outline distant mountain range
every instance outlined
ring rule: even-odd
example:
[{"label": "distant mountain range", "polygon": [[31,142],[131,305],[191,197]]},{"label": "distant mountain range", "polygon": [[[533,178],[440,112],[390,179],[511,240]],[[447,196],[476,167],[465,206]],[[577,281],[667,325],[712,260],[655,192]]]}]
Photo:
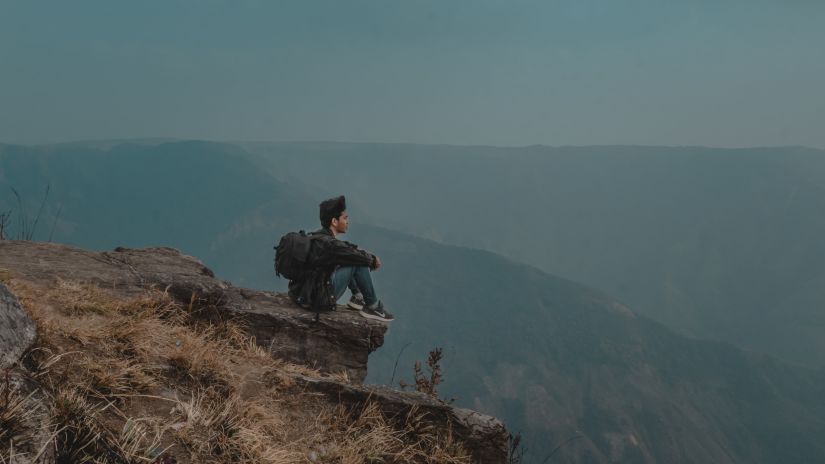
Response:
[{"label": "distant mountain range", "polygon": [[[643,266],[661,265],[655,236],[656,219],[633,211],[615,179],[623,171],[601,155],[546,154],[544,148],[524,149],[524,166],[491,148],[305,144],[253,147],[201,142],[104,146],[0,147],[0,211],[19,210],[9,187],[18,189],[31,219],[48,184],[52,190],[34,238],[44,239],[54,224],[55,240],[95,249],[157,245],[173,246],[204,259],[219,275],[243,286],[284,289],[272,272],[272,245],[277,237],[288,230],[317,227],[317,202],[334,192],[350,194],[352,232],[347,238],[380,255],[386,265],[374,276],[381,295],[397,316],[380,351],[370,361],[370,380],[382,383],[411,378],[412,364],[434,346],[445,347],[443,396],[503,418],[511,430],[525,432],[529,462],[542,462],[556,446],[572,438],[547,462],[820,462],[825,460],[825,372],[791,365],[768,356],[745,352],[727,343],[688,339],[601,292],[541,270],[486,251],[438,243],[412,234],[472,245],[474,240],[511,246],[510,257],[533,250],[529,264],[555,253],[571,262],[577,250],[587,264],[602,254],[605,267],[624,256],[627,281],[643,280],[656,274]],[[715,222],[706,219],[746,216],[747,208],[732,209],[733,200],[717,200],[728,207],[683,208],[684,222],[708,231]],[[626,183],[628,197],[651,200],[657,211],[667,211],[677,187],[661,180],[662,194],[649,196],[642,180]],[[628,234],[646,229],[651,249],[632,259],[641,239],[614,242],[614,252],[600,235],[617,236],[606,224],[621,225],[624,219]],[[603,197],[583,187],[577,194],[574,176],[586,161],[594,171],[601,160],[608,163],[600,181]],[[572,248],[573,232],[542,228],[536,218],[581,225],[591,221],[593,229],[579,239],[593,247]],[[731,250],[723,249],[724,263],[691,284],[715,281],[746,267]],[[698,234],[682,253],[699,263],[716,262],[694,255],[715,252]],[[569,165],[566,177],[555,166],[552,183],[541,164],[556,158]],[[661,218],[661,234],[680,229],[671,219]],[[706,185],[696,199],[725,196]],[[546,200],[566,193],[570,210],[563,216],[562,200]],[[779,189],[754,182],[753,193]],[[775,235],[789,224],[775,217]],[[768,234],[762,227],[740,239]],[[816,176],[815,169],[803,169],[797,175]],[[742,313],[742,328],[755,323]],[[706,309],[684,306],[695,311],[697,321]],[[564,250],[552,250],[551,243],[564,243]],[[598,198],[611,200],[597,211]],[[670,168],[644,170],[650,176]],[[523,190],[514,188],[522,175]],[[812,194],[801,187],[801,199]],[[526,218],[520,228],[516,216]]]},{"label": "distant mountain range", "polygon": [[278,179],[294,179],[318,186],[337,185],[370,214],[375,223],[446,243],[490,250],[607,292],[644,314],[690,336],[728,341],[749,349],[770,353],[792,362],[817,367],[825,365],[825,221],[825,151],[802,148],[715,149],[696,147],[535,147],[514,148],[332,143],[258,144],[245,144]]}]

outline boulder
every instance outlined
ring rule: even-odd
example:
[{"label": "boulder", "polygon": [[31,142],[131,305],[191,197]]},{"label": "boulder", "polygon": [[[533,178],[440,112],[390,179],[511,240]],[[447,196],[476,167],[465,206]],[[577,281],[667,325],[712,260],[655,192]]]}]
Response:
[{"label": "boulder", "polygon": [[36,327],[33,321],[21,306],[16,298],[4,284],[0,281],[0,369],[5,369],[15,364],[23,353],[32,345],[36,337]]},{"label": "boulder", "polygon": [[50,455],[44,445],[49,439],[49,424],[45,413],[43,396],[16,365],[22,356],[35,342],[37,334],[35,323],[21,306],[14,294],[0,281],[0,376],[0,412],[3,412],[17,401],[22,401],[22,405],[14,416],[20,420],[17,432],[21,435],[13,438],[20,453],[14,455],[13,463],[27,464],[35,461],[28,456],[38,450],[46,450],[40,454],[40,458],[48,461]]}]

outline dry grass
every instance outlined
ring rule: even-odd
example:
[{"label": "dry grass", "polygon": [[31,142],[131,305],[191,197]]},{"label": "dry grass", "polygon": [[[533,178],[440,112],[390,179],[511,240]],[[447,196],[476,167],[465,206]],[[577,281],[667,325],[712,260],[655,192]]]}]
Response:
[{"label": "dry grass", "polygon": [[347,464],[370,462],[410,462],[454,464],[466,464],[471,462],[467,454],[459,444],[454,441],[449,430],[443,437],[426,421],[424,415],[415,411],[410,412],[402,425],[384,415],[376,402],[368,402],[351,410],[340,405],[320,417],[319,426],[332,431],[332,440],[325,443],[316,444],[315,457],[321,462],[331,462]]},{"label": "dry grass", "polygon": [[[294,375],[323,376],[315,370],[274,359],[248,336],[240,324],[210,317],[204,320],[196,307],[178,305],[164,292],[151,290],[127,299],[93,285],[61,280],[46,290],[12,278],[9,285],[38,324],[40,341],[25,361],[33,379],[40,383],[50,399],[50,415],[58,457],[66,462],[119,463],[225,463],[304,463],[308,462],[349,463],[380,462],[469,463],[467,455],[448,433],[428,428],[420,415],[412,412],[402,424],[383,415],[377,404],[369,402],[354,412],[315,394],[295,392]],[[0,413],[0,422],[20,415],[19,398],[14,398]],[[0,448],[11,440],[0,434]],[[2,460],[13,454],[0,452]]]},{"label": "dry grass", "polygon": [[187,401],[179,401],[173,410],[173,416],[178,421],[175,425],[175,437],[184,445],[194,458],[203,458],[209,456],[219,459],[215,462],[298,462],[302,454],[294,449],[286,449],[283,445],[283,440],[276,440],[284,426],[283,421],[259,404],[241,399],[237,394],[224,398],[207,390],[194,393]]},{"label": "dry grass", "polygon": [[98,416],[100,406],[90,402],[83,393],[75,389],[63,387],[55,392],[51,406],[51,416],[59,431],[55,439],[55,448],[58,452],[57,459],[71,462],[89,462],[104,448],[103,439],[103,428],[99,426]]},{"label": "dry grass", "polygon": [[24,394],[6,376],[0,385],[0,445],[0,463],[15,462],[18,457],[23,457],[31,451],[30,447],[26,446],[26,438],[30,431],[32,420],[41,412],[36,408],[32,408],[30,399],[34,393]]},{"label": "dry grass", "polygon": [[119,394],[128,394],[138,392],[148,392],[159,386],[157,370],[151,367],[136,361],[126,359],[112,358],[94,359],[84,355],[76,365],[83,380],[82,385],[88,390],[107,396]]},{"label": "dry grass", "polygon": [[148,419],[130,419],[125,422],[121,431],[120,435],[116,437],[113,443],[117,455],[125,457],[128,462],[150,462],[154,461],[170,448],[162,446],[162,436],[163,432],[156,420]]}]

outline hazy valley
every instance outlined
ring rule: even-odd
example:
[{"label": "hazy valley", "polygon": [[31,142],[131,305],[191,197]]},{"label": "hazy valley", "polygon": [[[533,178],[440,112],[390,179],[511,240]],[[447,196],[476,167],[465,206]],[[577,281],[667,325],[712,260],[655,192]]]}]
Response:
[{"label": "hazy valley", "polygon": [[[402,353],[394,380],[410,380],[412,363],[436,345],[445,347],[443,396],[503,418],[511,430],[524,432],[531,461],[540,462],[557,444],[580,434],[554,456],[562,462],[811,462],[823,459],[825,376],[821,370],[799,367],[722,342],[689,339],[676,331],[726,340],[811,365],[817,365],[818,303],[822,246],[815,239],[823,221],[820,191],[821,153],[800,150],[780,159],[769,151],[721,153],[699,149],[503,149],[464,147],[322,144],[237,145],[197,142],[78,145],[48,147],[2,146],[0,155],[0,211],[19,209],[8,187],[18,189],[31,219],[48,184],[52,190],[34,239],[46,240],[54,225],[54,240],[95,249],[157,245],[173,246],[204,260],[219,276],[246,287],[284,289],[272,272],[272,244],[286,230],[317,228],[317,202],[329,195],[346,192],[351,202],[352,232],[348,238],[381,256],[386,265],[375,277],[379,291],[398,317],[391,327],[384,347],[370,358],[370,382],[389,383],[398,354]],[[720,164],[713,179],[701,176],[709,162]],[[448,243],[489,249],[501,255]]]}]

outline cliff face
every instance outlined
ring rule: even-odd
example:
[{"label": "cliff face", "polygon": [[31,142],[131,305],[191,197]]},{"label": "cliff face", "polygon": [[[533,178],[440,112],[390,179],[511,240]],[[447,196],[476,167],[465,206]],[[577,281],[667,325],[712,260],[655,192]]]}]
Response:
[{"label": "cliff face", "polygon": [[[507,434],[499,420],[471,411],[455,408],[424,394],[395,391],[387,388],[361,385],[366,375],[368,355],[383,344],[387,324],[364,319],[355,312],[341,309],[331,313],[325,313],[315,322],[313,313],[293,306],[285,295],[235,287],[217,278],[200,261],[169,248],[125,249],[119,248],[111,252],[92,252],[61,245],[16,241],[0,241],[0,278],[10,283],[10,287],[27,289],[25,299],[32,306],[42,301],[44,307],[56,306],[48,298],[60,293],[60,288],[91,287],[91,296],[99,289],[115,300],[137,301],[149,291],[160,292],[182,311],[204,324],[232,322],[275,359],[309,367],[315,371],[284,374],[290,380],[280,382],[282,390],[292,390],[301,395],[311,394],[348,409],[375,405],[394,427],[401,428],[413,418],[449,436],[463,447],[472,462],[504,462],[507,457]],[[13,292],[0,284],[0,339],[3,367],[13,364],[35,340],[35,325],[18,303]],[[72,325],[72,320],[50,320],[41,312],[37,325]],[[79,314],[86,303],[75,301],[62,314]],[[83,341],[83,337],[66,332],[60,337]]]}]

